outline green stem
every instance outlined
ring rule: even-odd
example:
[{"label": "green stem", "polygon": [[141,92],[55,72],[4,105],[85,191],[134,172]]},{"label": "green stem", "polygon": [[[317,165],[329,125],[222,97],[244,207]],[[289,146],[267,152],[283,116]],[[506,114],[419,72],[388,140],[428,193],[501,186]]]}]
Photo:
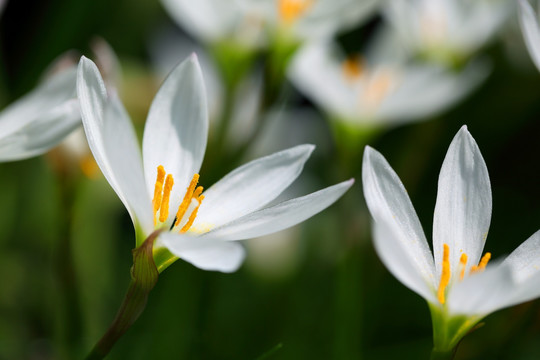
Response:
[{"label": "green stem", "polygon": [[88,360],[96,360],[103,359],[110,351],[122,335],[129,329],[142,313],[146,305],[149,293],[157,282],[158,276],[158,271],[154,262],[152,251],[154,242],[160,231],[154,231],[145,241],[142,245],[133,251],[133,265],[131,271],[131,281],[127,292],[123,302],[113,322],[103,337],[98,342],[86,358]]}]

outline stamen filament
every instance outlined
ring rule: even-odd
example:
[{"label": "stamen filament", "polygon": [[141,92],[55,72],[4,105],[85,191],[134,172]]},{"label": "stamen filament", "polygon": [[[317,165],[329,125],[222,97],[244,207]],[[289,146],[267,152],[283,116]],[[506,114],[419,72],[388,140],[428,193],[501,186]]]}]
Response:
[{"label": "stamen filament", "polygon": [[166,171],[165,173],[164,167],[161,165],[157,167],[157,176],[156,180],[153,201],[152,199],[154,218],[154,225],[156,225],[156,219],[157,211],[160,209],[162,200],[163,184],[165,177]]},{"label": "stamen filament", "polygon": [[460,280],[463,280],[465,274],[467,261],[468,259],[467,255],[464,253],[463,253],[460,258],[460,266],[461,270],[460,275]]},{"label": "stamen filament", "polygon": [[[193,197],[199,178],[199,174],[194,174],[194,175],[189,186],[188,187],[182,202],[179,207],[176,216],[176,220],[173,226],[177,226],[180,222],[185,214]],[[200,187],[201,189],[200,191],[202,192],[202,187]]]},{"label": "stamen filament", "polygon": [[445,304],[445,290],[449,283],[451,274],[450,273],[450,260],[449,262],[450,253],[449,255],[450,250],[448,244],[443,244],[443,257],[441,277],[437,294],[438,299],[441,304]]},{"label": "stamen filament", "polygon": [[166,178],[163,192],[163,196],[161,204],[160,211],[159,221],[161,222],[165,222],[168,217],[169,211],[169,207],[170,195],[174,182],[174,180],[171,174],[168,174]]}]

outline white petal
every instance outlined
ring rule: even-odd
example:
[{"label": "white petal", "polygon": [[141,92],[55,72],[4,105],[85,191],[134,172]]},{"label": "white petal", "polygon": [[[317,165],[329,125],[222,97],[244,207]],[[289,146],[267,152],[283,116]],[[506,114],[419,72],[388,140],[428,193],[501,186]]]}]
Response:
[{"label": "white petal", "polygon": [[460,258],[462,253],[467,254],[468,259],[467,268],[478,263],[481,257],[490,224],[492,201],[490,182],[486,165],[477,144],[464,125],[455,136],[448,150],[439,175],[438,192],[434,216],[433,235],[433,240],[436,268],[439,275],[441,270],[443,244],[448,244],[450,248],[450,264],[452,273],[457,276],[460,270],[459,265]]},{"label": "white petal", "polygon": [[42,154],[51,148],[57,145],[81,124],[78,100],[75,97],[47,111],[45,111],[31,122],[9,135],[0,140],[0,161],[9,161],[25,159]]},{"label": "white petal", "polygon": [[513,278],[516,283],[516,289],[513,293],[512,303],[520,303],[540,297],[540,231],[539,230],[517,248],[504,260],[503,264],[510,266],[512,272]]},{"label": "white petal", "polygon": [[150,232],[153,226],[150,201],[145,188],[139,149],[133,127],[119,100],[113,97],[107,98],[105,87],[97,68],[91,60],[84,57],[80,60],[77,85],[83,123],[90,148],[102,172],[128,210],[135,224],[140,223],[146,233]]},{"label": "white petal", "polygon": [[175,255],[201,269],[206,270],[226,272],[233,272],[237,270],[243,262],[245,255],[245,250],[239,243],[208,239],[203,239],[193,236],[168,233],[162,233],[160,238],[164,245]]},{"label": "white petal", "polygon": [[484,316],[492,312],[510,305],[515,289],[515,283],[512,276],[512,271],[509,266],[501,264],[494,264],[487,267],[485,271],[468,276],[461,281],[453,284],[448,293],[447,304],[450,313],[458,314]]},{"label": "white petal", "polygon": [[66,136],[79,125],[80,117],[76,96],[76,67],[72,67],[61,72],[47,80],[34,90],[9,106],[0,113],[0,161],[16,160],[30,157],[44,152],[56,145]]},{"label": "white petal", "polygon": [[220,0],[199,0],[195,1],[185,0],[162,0],[163,5],[176,22],[192,35],[206,42],[218,40],[230,36],[232,30],[242,19],[240,8],[235,1],[230,0],[226,1]]},{"label": "white petal", "polygon": [[308,8],[305,14],[299,18],[296,27],[297,35],[305,39],[318,39],[331,37],[337,32],[341,30],[345,30],[354,26],[358,26],[375,11],[382,2],[375,0],[365,0],[361,1],[355,0],[320,0],[313,3],[312,7]]},{"label": "white petal", "polygon": [[537,273],[540,269],[540,231],[538,231],[530,237],[511,253],[503,262],[510,265],[518,281],[524,281],[531,276]]},{"label": "white petal", "polygon": [[295,180],[301,172],[306,161],[314,149],[314,145],[301,145],[250,162],[232,171],[205,192],[205,198],[201,205],[197,218],[197,223],[211,224],[213,227],[217,227],[261,208],[273,200]]},{"label": "white petal", "polygon": [[[153,197],[158,165],[163,165],[166,172],[172,174],[174,178],[174,186],[171,193],[171,200],[170,208],[175,209],[183,197],[187,187],[194,174],[198,173],[203,159],[206,146],[208,129],[208,119],[206,98],[202,74],[195,55],[193,55],[175,68],[164,82],[153,101],[145,127],[143,139],[143,157],[144,169],[149,197]],[[170,217],[174,217],[175,211],[171,211]]]},{"label": "white petal", "polygon": [[283,202],[275,206],[263,209],[247,215],[222,226],[202,235],[201,238],[208,238],[226,240],[240,240],[267,235],[287,228],[295,225],[307,219],[328,207],[343,195],[355,181],[353,179],[331,186],[308,195]]},{"label": "white petal", "polygon": [[369,209],[374,221],[374,240],[375,246],[382,260],[395,277],[408,287],[429,301],[433,301],[435,284],[436,282],[434,278],[435,270],[432,256],[420,223],[412,204],[400,179],[382,155],[370,147],[365,148],[363,162],[363,183],[364,195]]},{"label": "white petal", "polygon": [[11,134],[30,123],[35,121],[43,116],[47,116],[49,111],[55,111],[55,107],[59,106],[63,106],[66,101],[76,98],[76,77],[77,71],[74,66],[61,72],[47,80],[37,88],[9,106],[0,113],[0,138]]},{"label": "white petal", "polygon": [[388,122],[398,122],[416,120],[432,116],[445,110],[462,100],[476,89],[489,75],[492,65],[484,59],[473,61],[465,68],[459,72],[452,71],[436,65],[406,65],[396,71],[396,87],[382,103],[378,112],[378,116]]},{"label": "white petal", "polygon": [[523,34],[525,41],[530,54],[537,68],[540,70],[540,29],[536,15],[530,4],[525,0],[519,0],[519,8],[520,10],[519,15],[520,23]]}]

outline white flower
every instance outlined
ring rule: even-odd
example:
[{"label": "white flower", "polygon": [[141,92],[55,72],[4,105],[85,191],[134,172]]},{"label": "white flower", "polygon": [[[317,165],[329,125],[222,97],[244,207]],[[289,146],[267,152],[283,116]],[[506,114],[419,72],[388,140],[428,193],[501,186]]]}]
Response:
[{"label": "white flower", "polygon": [[402,42],[408,46],[412,51],[446,62],[450,62],[469,57],[485,44],[491,40],[504,23],[511,11],[512,2],[503,0],[397,0],[388,2],[385,14],[387,18],[400,35]]},{"label": "white flower", "polygon": [[372,13],[379,1],[375,0],[232,0],[225,1],[219,0],[162,0],[165,7],[173,18],[190,33],[204,42],[232,41],[253,48],[263,46],[268,42],[268,35],[272,36],[277,32],[283,30],[290,31],[297,39],[328,37],[340,30],[353,26]]},{"label": "white flower", "polygon": [[540,29],[538,21],[538,15],[533,9],[529,2],[525,0],[519,0],[519,7],[520,11],[519,15],[520,23],[523,34],[527,48],[537,68],[540,70]]},{"label": "white flower", "polygon": [[457,73],[439,65],[412,63],[395,51],[386,51],[389,47],[395,50],[399,45],[389,46],[393,39],[385,37],[374,42],[375,47],[368,49],[365,58],[361,56],[346,58],[335,44],[326,42],[318,42],[307,45],[298,52],[289,68],[289,77],[298,88],[334,118],[345,121],[354,126],[362,126],[387,123],[396,123],[421,119],[442,111],[465,97],[485,78],[489,70],[485,63],[476,61]]},{"label": "white flower", "polygon": [[451,143],[440,172],[433,228],[433,256],[413,206],[401,181],[382,155],[372,148],[366,147],[363,163],[363,180],[364,194],[373,219],[374,241],[375,247],[382,261],[398,280],[429,302],[434,322],[435,347],[444,350],[452,349],[466,332],[484,316],[499,309],[540,297],[540,231],[534,234],[503,261],[486,267],[491,253],[482,254],[490,223],[492,203],[490,181],[485,163],[477,145],[464,125]]},{"label": "white flower", "polygon": [[24,159],[44,153],[59,143],[73,130],[80,124],[80,116],[78,102],[76,96],[76,66],[71,66],[54,75],[47,79],[35,89],[10,105],[0,112],[0,161],[11,161]]},{"label": "white flower", "polygon": [[263,208],[281,193],[299,174],[313,149],[312,145],[301,145],[251,162],[233,171],[203,193],[202,188],[197,186],[199,171],[205,151],[208,128],[207,107],[202,77],[196,57],[192,56],[174,69],[159,90],[151,106],[144,131],[142,160],[137,140],[129,118],[120,101],[112,93],[108,96],[96,66],[84,57],[80,61],[77,86],[84,126],[91,149],[98,164],[107,179],[130,213],[136,229],[138,246],[155,230],[162,231],[154,247],[154,258],[160,272],[179,257],[203,269],[228,272],[236,270],[244,258],[244,249],[235,241],[269,234],[292,226],[312,216],[336,201],[352,184],[351,180],[332,186],[306,196],[287,201],[271,207]]}]

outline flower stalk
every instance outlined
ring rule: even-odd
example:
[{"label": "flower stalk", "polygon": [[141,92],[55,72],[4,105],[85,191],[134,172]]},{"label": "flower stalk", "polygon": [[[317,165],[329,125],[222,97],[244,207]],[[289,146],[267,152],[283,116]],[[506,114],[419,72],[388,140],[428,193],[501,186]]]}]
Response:
[{"label": "flower stalk", "polygon": [[141,246],[133,250],[133,265],[131,269],[131,280],[124,300],[116,316],[108,330],[95,346],[87,357],[86,360],[94,360],[103,359],[110,351],[122,335],[129,329],[142,313],[146,305],[149,294],[157,282],[159,273],[153,258],[153,247],[154,241],[162,230],[157,230],[152,233],[144,242]]}]

